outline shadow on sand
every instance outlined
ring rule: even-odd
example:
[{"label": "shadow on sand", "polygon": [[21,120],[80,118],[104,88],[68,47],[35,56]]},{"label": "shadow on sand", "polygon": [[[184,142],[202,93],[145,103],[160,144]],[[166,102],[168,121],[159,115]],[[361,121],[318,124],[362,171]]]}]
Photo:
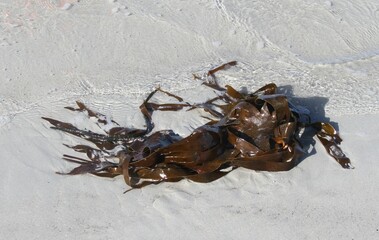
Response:
[{"label": "shadow on sand", "polygon": [[[293,92],[293,87],[289,85],[286,85],[278,87],[278,93],[287,96],[288,100],[296,107],[303,108],[307,109],[310,113],[309,112],[311,122],[327,122],[331,124],[338,132],[339,130],[338,123],[330,121],[330,118],[326,117],[325,111],[325,107],[329,99],[324,97],[308,97],[306,98],[296,97]],[[300,163],[309,156],[316,154],[315,145],[316,143],[315,130],[311,128],[306,128],[303,134],[300,139],[299,139],[303,146],[302,146],[305,153],[299,160],[298,164]]]}]

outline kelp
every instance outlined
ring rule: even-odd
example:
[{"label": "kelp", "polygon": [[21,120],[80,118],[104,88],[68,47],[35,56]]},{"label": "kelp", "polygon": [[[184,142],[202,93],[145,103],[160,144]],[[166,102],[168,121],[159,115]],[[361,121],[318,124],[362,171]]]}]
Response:
[{"label": "kelp", "polygon": [[[123,174],[126,184],[133,188],[138,188],[151,184],[156,184],[162,182],[174,182],[183,179],[188,179],[197,182],[209,182],[219,178],[239,167],[262,171],[288,171],[297,165],[303,152],[300,137],[305,128],[312,128],[314,133],[332,157],[344,168],[352,168],[350,161],[343,152],[339,146],[342,140],[330,123],[322,122],[310,122],[310,116],[300,111],[290,103],[285,95],[277,93],[277,86],[273,83],[266,85],[254,92],[248,93],[241,92],[228,85],[224,87],[219,86],[215,77],[216,72],[238,64],[234,61],[212,69],[202,77],[195,76],[193,78],[202,80],[203,84],[218,91],[218,96],[201,104],[191,104],[185,101],[180,97],[158,88],[152,92],[140,106],[140,110],[145,120],[145,129],[121,127],[114,121],[101,114],[90,109],[81,102],[77,102],[77,108],[66,107],[68,110],[87,113],[89,117],[95,118],[99,127],[111,124],[115,126],[101,134],[86,130],[82,130],[69,123],[63,122],[50,118],[42,117],[51,124],[53,129],[59,130],[84,139],[95,144],[96,148],[85,145],[67,146],[78,152],[86,153],[87,159],[64,155],[63,159],[80,165],[67,173],[58,174],[76,175],[88,173],[103,177],[114,177]],[[154,111],[176,111],[185,109],[189,110],[200,108],[211,115],[208,123],[195,129],[189,136],[183,138],[171,130],[153,132],[154,124],[152,117]],[[168,103],[162,104],[151,102],[151,99],[158,91],[175,99],[181,103]]]}]

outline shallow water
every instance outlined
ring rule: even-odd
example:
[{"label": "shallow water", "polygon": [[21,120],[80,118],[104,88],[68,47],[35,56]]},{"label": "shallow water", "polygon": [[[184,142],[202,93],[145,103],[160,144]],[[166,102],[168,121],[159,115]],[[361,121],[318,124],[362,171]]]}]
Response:
[{"label": "shallow water", "polygon": [[[0,235],[12,239],[64,239],[71,238],[112,239],[119,238],[194,239],[236,238],[249,239],[378,239],[377,178],[377,150],[372,143],[377,142],[379,103],[379,5],[377,0],[316,1],[284,0],[239,1],[233,0],[156,1],[98,0],[85,1],[55,0],[2,0],[0,4],[0,152],[4,167],[0,179],[0,211],[4,217],[0,219]],[[62,154],[70,152],[63,144],[78,144],[79,140],[48,128],[48,124],[41,121],[41,116],[52,117],[80,125],[87,119],[62,108],[81,100],[93,109],[113,117],[123,126],[143,127],[143,119],[138,107],[146,96],[159,85],[193,103],[213,97],[215,93],[193,80],[192,73],[201,74],[216,66],[235,59],[239,65],[216,74],[221,85],[229,84],[238,89],[254,90],[270,82],[275,82],[294,104],[305,106],[311,110],[316,119],[337,122],[344,141],[342,146],[356,168],[351,171],[345,171],[325,153],[319,143],[315,145],[316,154],[309,157],[292,171],[281,173],[256,172],[240,169],[213,183],[198,184],[187,181],[163,184],[121,194],[127,188],[122,178],[104,180],[91,176],[68,177],[55,174],[72,168],[72,164],[60,160]],[[184,135],[203,123],[199,113],[154,114],[158,129],[171,128]],[[72,3],[71,9],[63,10],[64,3]]]}]

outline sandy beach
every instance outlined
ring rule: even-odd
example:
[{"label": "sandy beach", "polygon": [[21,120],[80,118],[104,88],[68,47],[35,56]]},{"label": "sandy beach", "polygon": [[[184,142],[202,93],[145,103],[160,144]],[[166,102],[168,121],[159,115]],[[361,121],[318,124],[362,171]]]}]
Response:
[{"label": "sandy beach", "polygon": [[[0,178],[0,239],[269,239],[379,239],[379,198],[378,149],[374,144],[379,141],[379,2],[372,0],[321,1],[221,0],[168,1],[128,0],[3,0],[0,4],[0,152],[3,168]],[[55,173],[69,171],[75,165],[61,159],[63,154],[73,154],[72,150],[64,146],[79,144],[82,140],[54,130],[41,117],[51,117],[69,122],[79,127],[91,128],[85,115],[63,109],[78,100],[118,121],[124,127],[143,127],[143,117],[138,108],[150,92],[159,87],[180,96],[193,103],[205,101],[216,94],[193,79],[193,74],[203,74],[214,67],[236,59],[238,65],[216,74],[221,86],[228,84],[239,90],[253,91],[273,81],[292,103],[310,109],[313,120],[332,122],[338,129],[343,140],[341,147],[352,162],[354,169],[344,169],[327,154],[321,143],[317,140],[305,159],[295,168],[287,172],[260,172],[240,168],[213,183],[201,184],[185,180],[175,183],[162,183],[124,193],[129,188],[122,177],[106,179],[90,175],[64,176]],[[205,122],[201,110],[154,113],[155,130],[172,129],[183,137]],[[158,96],[157,101],[165,101],[165,96]]]}]

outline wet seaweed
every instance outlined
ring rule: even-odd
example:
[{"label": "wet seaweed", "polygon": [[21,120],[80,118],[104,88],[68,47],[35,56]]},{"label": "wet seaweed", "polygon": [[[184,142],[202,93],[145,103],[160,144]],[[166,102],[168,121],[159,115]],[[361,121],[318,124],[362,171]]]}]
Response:
[{"label": "wet seaweed", "polygon": [[[77,108],[71,107],[66,107],[69,111],[86,112],[89,117],[95,118],[99,127],[109,124],[117,125],[101,134],[79,129],[70,123],[63,122],[50,118],[42,117],[51,124],[53,129],[59,130],[81,138],[93,143],[97,149],[86,145],[66,146],[78,152],[85,153],[88,159],[80,158],[68,155],[63,156],[64,160],[80,165],[67,173],[58,174],[76,175],[88,173],[103,177],[114,177],[123,174],[126,184],[133,188],[140,188],[150,184],[156,184],[162,182],[173,182],[187,179],[197,182],[210,182],[219,178],[239,167],[262,171],[288,171],[297,165],[304,154],[300,140],[301,134],[307,128],[312,128],[314,133],[330,155],[344,168],[352,168],[349,158],[345,155],[339,146],[342,140],[331,124],[326,122],[311,122],[309,114],[299,110],[290,103],[285,95],[277,93],[277,87],[273,82],[251,93],[244,93],[235,89],[229,85],[222,87],[217,83],[215,73],[238,63],[234,61],[222,65],[210,70],[202,78],[194,75],[195,79],[203,81],[204,85],[218,91],[218,96],[201,104],[191,104],[185,101],[180,97],[158,88],[152,92],[140,106],[140,110],[144,117],[146,128],[142,129],[121,127],[114,121],[101,114],[90,109],[81,102],[77,102]],[[178,111],[186,108],[190,110],[200,108],[211,115],[208,123],[195,129],[188,137],[182,137],[171,130],[153,132],[154,124],[152,117],[154,111]],[[151,99],[158,91],[181,102],[160,104],[151,102]]]}]

